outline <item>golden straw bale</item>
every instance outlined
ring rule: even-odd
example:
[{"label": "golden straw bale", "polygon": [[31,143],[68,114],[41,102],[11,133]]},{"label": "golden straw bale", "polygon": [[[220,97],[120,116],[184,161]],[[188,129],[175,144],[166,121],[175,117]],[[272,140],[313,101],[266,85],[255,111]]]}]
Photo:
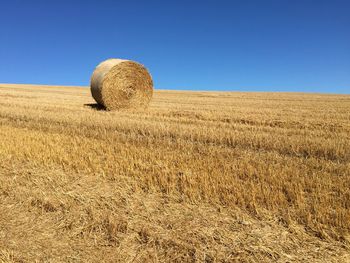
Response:
[{"label": "golden straw bale", "polygon": [[91,77],[91,93],[95,101],[109,110],[113,110],[125,108],[146,108],[149,104],[153,95],[153,83],[152,78],[147,69],[142,65],[134,61],[118,59],[109,59],[104,61],[97,66]]}]

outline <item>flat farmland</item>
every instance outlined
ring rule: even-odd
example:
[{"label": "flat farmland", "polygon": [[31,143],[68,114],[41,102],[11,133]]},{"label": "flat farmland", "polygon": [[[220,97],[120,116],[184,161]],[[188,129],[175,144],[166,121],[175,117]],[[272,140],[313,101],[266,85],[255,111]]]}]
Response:
[{"label": "flat farmland", "polygon": [[145,111],[104,111],[95,104],[87,87],[66,87],[0,84],[0,262],[257,262],[350,262],[350,95],[286,93],[222,92],[203,92],[156,90],[149,109]]}]

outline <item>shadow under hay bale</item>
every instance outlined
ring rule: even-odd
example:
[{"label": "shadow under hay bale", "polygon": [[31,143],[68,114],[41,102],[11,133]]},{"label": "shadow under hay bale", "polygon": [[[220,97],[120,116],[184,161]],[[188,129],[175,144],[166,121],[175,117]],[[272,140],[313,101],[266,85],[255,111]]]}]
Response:
[{"label": "shadow under hay bale", "polygon": [[97,103],[90,103],[88,104],[84,104],[85,107],[90,107],[92,109],[99,111],[107,111],[106,107],[104,107],[104,106]]}]

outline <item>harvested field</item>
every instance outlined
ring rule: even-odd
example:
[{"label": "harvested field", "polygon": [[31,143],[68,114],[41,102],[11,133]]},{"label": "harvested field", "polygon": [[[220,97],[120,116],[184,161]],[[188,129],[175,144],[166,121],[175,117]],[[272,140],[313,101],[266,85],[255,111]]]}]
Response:
[{"label": "harvested field", "polygon": [[100,109],[93,100],[88,87],[57,87],[1,84],[0,92],[0,262],[97,262],[181,262],[350,262],[350,95],[283,93],[155,91],[148,110],[128,110],[109,112]]}]

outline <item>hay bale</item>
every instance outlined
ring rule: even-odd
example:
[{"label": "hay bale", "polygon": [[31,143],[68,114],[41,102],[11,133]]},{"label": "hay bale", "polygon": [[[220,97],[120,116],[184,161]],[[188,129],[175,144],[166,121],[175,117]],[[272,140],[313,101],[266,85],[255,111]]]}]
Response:
[{"label": "hay bale", "polygon": [[93,97],[97,103],[105,107],[106,109],[111,110],[126,108],[146,108],[149,104],[153,95],[153,84],[152,77],[144,66],[136,62],[119,59],[109,59],[99,64],[94,71],[91,78],[91,92]]}]

